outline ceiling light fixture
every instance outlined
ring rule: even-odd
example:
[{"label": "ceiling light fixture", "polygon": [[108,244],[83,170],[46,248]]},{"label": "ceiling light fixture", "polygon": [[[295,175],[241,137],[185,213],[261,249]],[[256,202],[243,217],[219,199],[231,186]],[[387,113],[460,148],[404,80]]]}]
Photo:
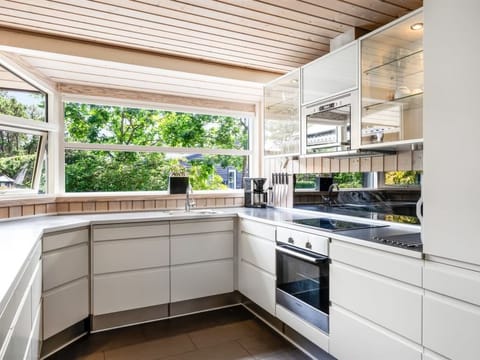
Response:
[{"label": "ceiling light fixture", "polygon": [[410,27],[411,30],[419,30],[423,29],[424,25],[423,22],[419,22],[412,24]]}]

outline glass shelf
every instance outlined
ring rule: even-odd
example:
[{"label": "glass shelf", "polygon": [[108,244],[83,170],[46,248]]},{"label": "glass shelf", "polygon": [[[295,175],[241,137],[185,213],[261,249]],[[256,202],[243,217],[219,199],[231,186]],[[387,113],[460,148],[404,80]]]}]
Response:
[{"label": "glass shelf", "polygon": [[[390,100],[374,102],[370,104],[363,105],[363,110],[364,108],[366,116],[369,112],[376,111],[381,111],[402,105],[404,111],[407,106],[409,109],[413,109],[418,108],[423,106],[423,92],[416,92],[418,93],[408,95],[394,99]],[[366,119],[362,120],[366,122]]]}]

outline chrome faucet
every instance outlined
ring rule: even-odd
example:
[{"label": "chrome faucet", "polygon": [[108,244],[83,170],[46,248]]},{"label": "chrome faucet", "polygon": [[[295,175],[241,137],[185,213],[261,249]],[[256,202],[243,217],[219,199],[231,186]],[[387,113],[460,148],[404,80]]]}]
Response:
[{"label": "chrome faucet", "polygon": [[196,204],[194,200],[190,198],[190,195],[194,194],[190,184],[189,183],[186,189],[185,209],[186,212],[190,212],[191,208],[194,208]]},{"label": "chrome faucet", "polygon": [[323,199],[327,202],[328,206],[329,206],[333,205],[335,201],[332,196],[334,189],[337,193],[339,191],[339,187],[337,183],[334,183],[329,186],[327,196],[324,196]]}]

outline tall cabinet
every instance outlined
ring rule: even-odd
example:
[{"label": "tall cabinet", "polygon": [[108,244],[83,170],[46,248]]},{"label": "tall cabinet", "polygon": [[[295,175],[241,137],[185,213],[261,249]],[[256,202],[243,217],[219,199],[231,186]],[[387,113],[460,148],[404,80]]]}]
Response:
[{"label": "tall cabinet", "polygon": [[386,144],[399,146],[403,144],[418,143],[423,142],[423,93],[424,89],[423,62],[423,11],[419,10],[387,27],[366,36],[360,40],[361,57],[361,147],[376,147]]}]

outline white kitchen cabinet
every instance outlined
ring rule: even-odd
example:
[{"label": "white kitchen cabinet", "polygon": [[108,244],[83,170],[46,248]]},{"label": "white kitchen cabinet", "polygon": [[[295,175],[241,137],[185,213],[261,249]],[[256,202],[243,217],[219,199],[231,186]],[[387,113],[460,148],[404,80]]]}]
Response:
[{"label": "white kitchen cabinet", "polygon": [[[424,200],[424,213],[422,228],[423,252],[427,254],[472,264],[480,265],[479,216],[480,192],[477,187],[480,174],[478,143],[480,130],[478,118],[478,100],[480,96],[480,78],[478,68],[480,61],[480,42],[478,38],[478,15],[480,11],[480,2],[472,0],[460,3],[447,0],[424,1],[425,31],[424,41],[425,63],[424,138],[422,196]],[[452,28],[445,25],[454,21],[464,25]],[[452,185],[460,185],[460,191],[453,190]]]},{"label": "white kitchen cabinet", "polygon": [[170,302],[170,259],[169,222],[151,222],[125,223],[110,225],[93,225],[92,230],[93,237],[92,266],[93,275],[92,292],[92,312],[95,316],[108,314],[116,312],[166,304]]},{"label": "white kitchen cabinet", "polygon": [[[332,305],[330,309],[330,347],[332,354],[340,359],[367,359],[371,360],[396,359],[421,359],[423,294],[422,283],[422,260],[365,247],[333,239],[329,249],[332,262],[330,269],[330,297]],[[352,355],[358,352],[358,358]]]},{"label": "white kitchen cabinet", "polygon": [[333,303],[374,322],[394,332],[420,344],[422,332],[421,320],[422,316],[422,289],[403,283],[334,261],[330,267],[331,284],[330,291],[330,298]]},{"label": "white kitchen cabinet", "polygon": [[358,87],[358,41],[352,41],[352,42],[302,67],[302,102],[303,104],[331,96],[354,89]]},{"label": "white kitchen cabinet", "polygon": [[374,147],[387,143],[391,145],[398,143],[402,144],[421,142],[423,137],[423,105],[424,75],[423,30],[413,30],[409,27],[415,23],[423,22],[423,15],[421,10],[408,15],[389,25],[367,35],[360,40],[361,54],[361,103],[362,107],[361,126],[361,145]]},{"label": "white kitchen cabinet", "polygon": [[477,338],[480,333],[480,272],[449,265],[425,261],[424,281],[425,293],[423,308],[423,331],[424,347],[448,358],[461,360],[480,359],[480,343]]},{"label": "white kitchen cabinet", "polygon": [[330,309],[330,330],[329,349],[331,354],[339,360],[386,360],[422,360],[422,346],[408,341],[364,318],[354,314],[333,304]]},{"label": "white kitchen cabinet", "polygon": [[140,238],[130,240],[104,241],[94,242],[94,248],[93,271],[94,275],[115,272],[160,267],[169,265],[169,236],[162,237]]},{"label": "white kitchen cabinet", "polygon": [[244,260],[240,259],[239,266],[239,274],[238,272],[239,279],[238,283],[239,291],[248,298],[268,312],[275,316],[275,302],[276,280],[275,276],[252,265]]},{"label": "white kitchen cabinet", "polygon": [[233,259],[225,259],[227,260],[210,261],[184,265],[172,266],[171,271],[171,302],[175,302],[220,294],[229,293],[234,290],[233,282],[234,274],[234,266]]},{"label": "white kitchen cabinet", "polygon": [[93,292],[93,315],[100,315],[169,303],[170,301],[170,288],[169,267],[164,268],[146,269],[97,275],[95,276],[92,290]]},{"label": "white kitchen cabinet", "polygon": [[[15,290],[14,294],[10,299],[5,310],[0,315],[0,323],[2,331],[2,336],[0,339],[0,359],[10,360],[28,358],[32,344],[38,348],[39,341],[38,340],[39,314],[41,310],[41,303],[38,290],[38,284],[40,280],[41,270],[40,246],[37,246],[29,258],[24,272]],[[32,338],[37,335],[36,341]]]},{"label": "white kitchen cabinet", "polygon": [[238,288],[241,293],[270,313],[275,315],[275,292],[276,288],[275,265],[275,226],[269,225],[247,219],[240,219],[239,230],[239,257]]},{"label": "white kitchen cabinet", "polygon": [[179,221],[172,222],[170,227],[171,235],[171,302],[181,301],[232,292],[234,288],[234,224],[232,218],[222,219],[211,220]]},{"label": "white kitchen cabinet", "polygon": [[89,245],[85,242],[81,244],[44,253],[43,258],[43,290],[46,291],[79,278],[88,276],[89,272]]},{"label": "white kitchen cabinet", "polygon": [[300,69],[296,69],[264,86],[264,155],[268,156],[289,155],[299,154],[300,150]]},{"label": "white kitchen cabinet", "polygon": [[45,340],[88,317],[90,313],[89,302],[89,231],[86,227],[44,235],[42,240],[43,246],[43,274],[42,278],[43,288],[43,328],[42,335]]},{"label": "white kitchen cabinet", "polygon": [[43,317],[44,321],[43,328],[43,340],[47,339],[74,324],[88,317],[89,313],[89,279],[85,277],[52,289],[43,293]]}]

